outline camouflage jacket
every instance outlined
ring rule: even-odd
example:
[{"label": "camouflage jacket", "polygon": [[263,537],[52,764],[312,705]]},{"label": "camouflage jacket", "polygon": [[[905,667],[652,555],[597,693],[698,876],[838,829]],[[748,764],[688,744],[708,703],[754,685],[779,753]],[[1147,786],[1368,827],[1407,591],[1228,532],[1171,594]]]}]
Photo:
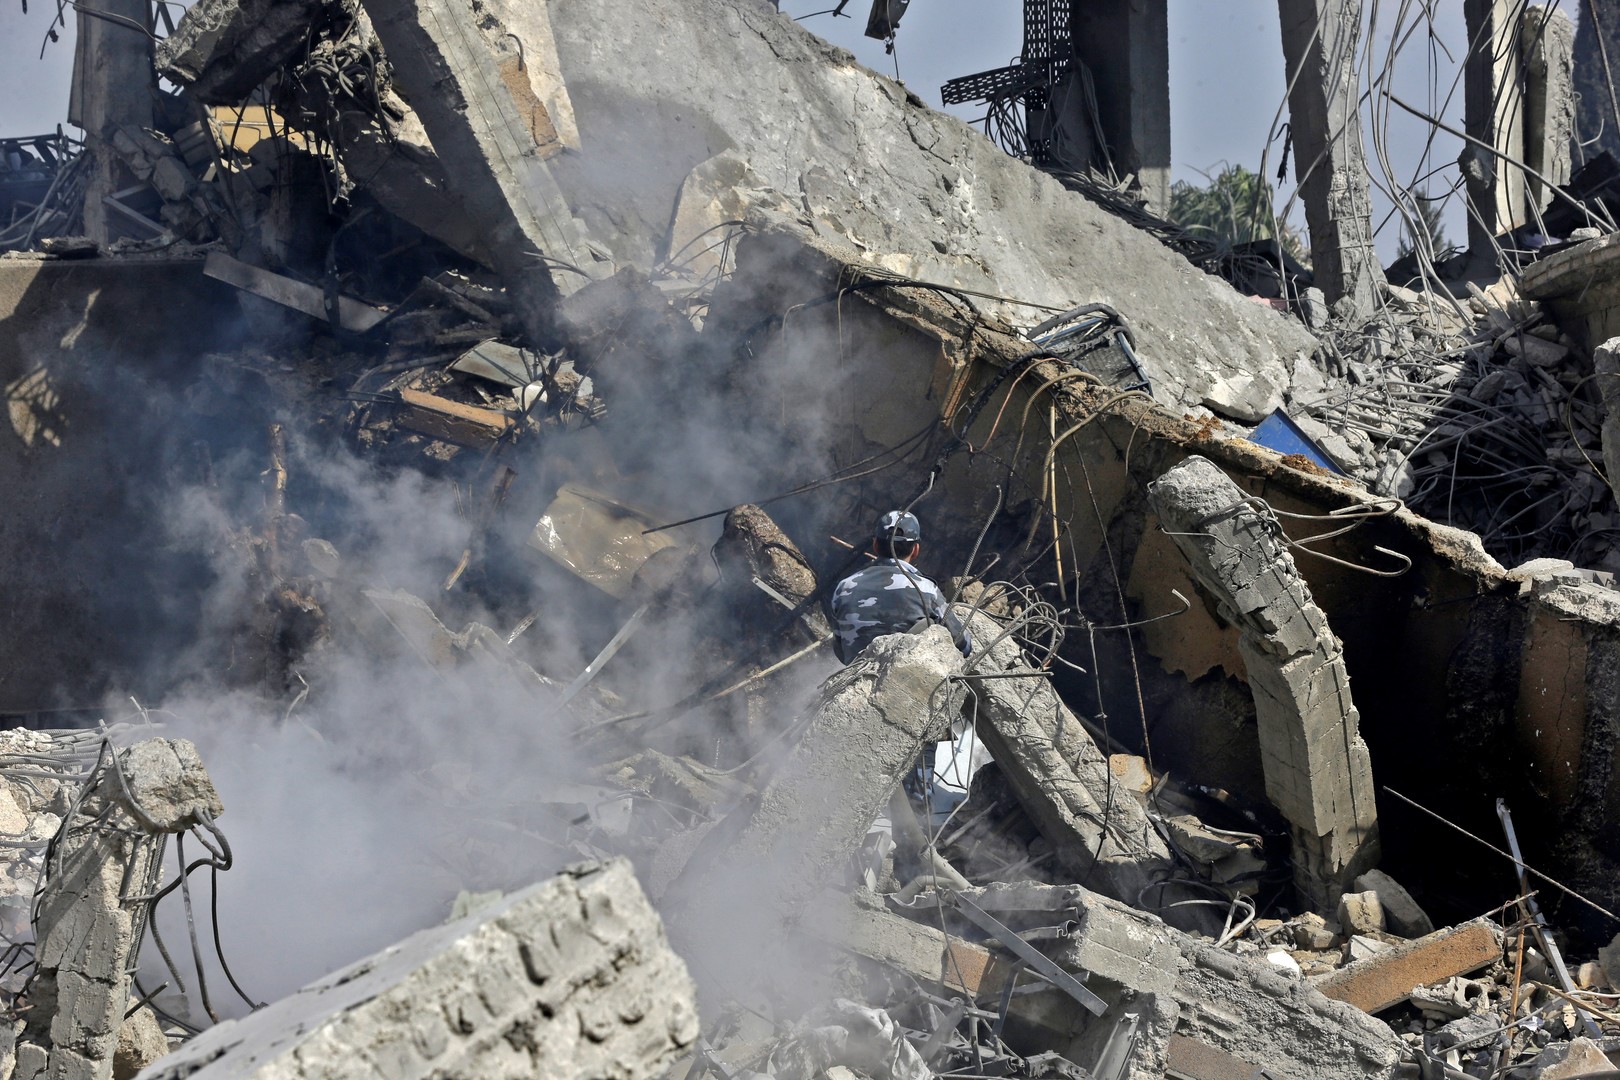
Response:
[{"label": "camouflage jacket", "polygon": [[835,649],[841,661],[848,663],[878,636],[906,632],[925,620],[931,624],[944,623],[963,655],[969,654],[972,644],[968,632],[959,619],[949,611],[944,595],[934,582],[902,559],[882,558],[839,582],[832,594],[831,604],[835,627]]}]

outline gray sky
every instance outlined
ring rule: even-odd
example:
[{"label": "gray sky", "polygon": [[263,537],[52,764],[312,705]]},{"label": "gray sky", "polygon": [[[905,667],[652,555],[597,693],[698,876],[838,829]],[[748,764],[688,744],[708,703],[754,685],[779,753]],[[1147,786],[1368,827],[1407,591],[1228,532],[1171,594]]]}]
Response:
[{"label": "gray sky", "polygon": [[[1257,168],[1285,89],[1276,0],[1169,0],[1174,179],[1201,183],[1200,171],[1214,171],[1223,161]],[[914,0],[900,28],[897,50],[900,78],[931,105],[940,106],[940,85],[950,78],[999,66],[1017,56],[1021,47],[1021,5],[1015,0]],[[22,14],[16,0],[0,0],[9,6],[0,14],[0,134],[28,134],[51,130],[65,118],[74,31],[71,11],[61,41],[49,45],[40,61],[40,44],[55,10],[54,0],[30,0],[28,14]],[[1437,49],[1438,81],[1431,80],[1424,35],[1408,43],[1397,66],[1396,93],[1421,107],[1435,109],[1460,126],[1463,99],[1459,90],[1445,110],[1438,108],[1456,69]],[[849,0],[849,18],[809,17],[802,25],[849,50],[866,66],[893,76],[896,59],[885,55],[881,43],[863,37],[868,0]],[[1388,125],[1394,172],[1406,183],[1419,172],[1426,132],[1419,122],[1399,114]],[[1454,58],[1466,51],[1461,0],[1437,0],[1440,41]],[[1388,24],[1399,4],[1367,0],[1379,56],[1388,48]],[[800,17],[833,6],[834,0],[782,0],[783,11]],[[1443,134],[1435,141],[1430,161],[1453,163],[1461,144]],[[1447,232],[1454,243],[1463,239],[1462,211],[1454,205],[1446,214]],[[1392,224],[1380,235],[1379,248],[1392,256],[1398,232]],[[1375,194],[1375,214],[1381,218],[1390,204]],[[1456,174],[1453,167],[1433,182],[1433,191]],[[1278,189],[1283,200],[1294,194],[1291,182]],[[1280,145],[1273,147],[1269,171],[1274,173]],[[971,118],[971,106],[953,110]],[[1558,6],[1573,14],[1573,2]]]}]

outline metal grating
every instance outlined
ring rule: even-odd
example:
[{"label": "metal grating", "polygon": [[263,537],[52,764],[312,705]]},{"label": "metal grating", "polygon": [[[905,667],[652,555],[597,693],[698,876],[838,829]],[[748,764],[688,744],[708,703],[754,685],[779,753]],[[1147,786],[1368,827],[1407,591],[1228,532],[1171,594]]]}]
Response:
[{"label": "metal grating", "polygon": [[1044,63],[1031,64],[1023,63],[949,80],[942,88],[942,100],[948,105],[1003,97],[1023,92],[1033,87],[1047,85],[1050,76]]}]

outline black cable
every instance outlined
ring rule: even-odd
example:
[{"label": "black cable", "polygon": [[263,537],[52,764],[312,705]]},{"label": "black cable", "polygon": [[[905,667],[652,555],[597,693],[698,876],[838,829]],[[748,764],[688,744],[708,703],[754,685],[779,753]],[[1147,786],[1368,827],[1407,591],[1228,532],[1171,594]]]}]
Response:
[{"label": "black cable", "polygon": [[850,473],[849,470],[858,469],[883,456],[900,453],[901,449],[926,437],[936,426],[931,420],[925,427],[900,442],[822,477],[781,493],[762,499],[742,501],[718,510],[645,529],[640,535],[656,533],[724,515],[741,505],[765,506],[798,495],[869,475],[897,464],[911,453],[909,449],[894,461],[867,471]]}]

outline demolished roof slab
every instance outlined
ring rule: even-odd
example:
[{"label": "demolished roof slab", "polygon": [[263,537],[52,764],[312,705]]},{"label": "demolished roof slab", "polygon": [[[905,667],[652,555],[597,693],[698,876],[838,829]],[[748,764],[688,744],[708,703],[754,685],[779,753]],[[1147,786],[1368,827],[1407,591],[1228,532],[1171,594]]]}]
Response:
[{"label": "demolished roof slab", "polygon": [[[1343,645],[1386,830],[1385,867],[1402,880],[1435,878],[1424,846],[1456,836],[1387,793],[1400,790],[1483,834],[1495,834],[1494,798],[1502,795],[1516,809],[1531,864],[1550,859],[1601,902],[1620,900],[1620,855],[1606,839],[1620,823],[1620,776],[1612,766],[1620,735],[1620,597],[1567,572],[1511,573],[1485,553],[1478,537],[1400,509],[1313,547],[1342,563],[1300,554],[1297,566]],[[943,576],[958,571],[1003,489],[1005,504],[982,551],[1012,555],[1029,534],[1052,423],[1060,433],[1081,423],[1055,457],[1069,596],[1095,623],[1113,624],[1176,612],[1175,588],[1192,601],[1186,612],[1134,631],[1135,664],[1123,634],[1097,634],[1103,708],[1115,737],[1140,742],[1135,670],[1139,665],[1151,752],[1158,767],[1264,802],[1260,743],[1236,635],[1150,512],[1145,485],[1194,453],[1212,460],[1244,490],[1280,511],[1313,515],[1386,506],[1355,483],[1175,414],[1160,404],[1071,378],[1045,387],[1071,370],[1047,360],[1002,383],[964,433],[970,446],[950,456],[930,494],[916,507],[930,531],[929,570]],[[844,467],[956,410],[956,427],[965,423],[963,410],[1024,354],[1024,342],[993,320],[972,321],[938,294],[900,287],[846,289],[862,276],[860,255],[833,241],[764,230],[738,244],[738,271],[713,300],[711,326],[741,329],[753,353],[748,372],[767,373],[815,360],[840,366],[848,391],[831,388],[833,427],[814,448]],[[885,501],[920,493],[926,462],[849,486],[780,509],[785,529],[805,538],[845,529]],[[1448,918],[1478,913],[1461,882],[1474,872],[1481,892],[1497,896],[1501,867],[1471,864],[1426,884],[1445,893]],[[1290,536],[1309,537],[1344,523],[1283,519]],[[1073,701],[1096,701],[1092,683],[1065,685]],[[839,557],[828,548],[806,550],[829,564]],[[1047,560],[1036,578],[1050,581],[1054,566]],[[786,331],[775,316],[793,310]],[[1089,653],[1071,659],[1091,669]]]},{"label": "demolished roof slab", "polygon": [[[583,152],[555,157],[552,169],[575,213],[620,264],[649,265],[666,254],[662,247],[685,177],[710,157],[728,151],[744,159],[757,177],[805,211],[804,231],[852,243],[865,265],[1062,309],[1090,302],[1110,303],[1133,321],[1148,373],[1164,402],[1179,409],[1204,405],[1226,416],[1254,422],[1283,403],[1298,375],[1310,379],[1315,341],[1298,323],[1243,298],[1222,282],[1038,170],[1008,156],[966,123],[927,107],[901,85],[874,73],[758,0],[662,0],[628,6],[599,0],[569,0],[549,7],[564,82],[578,122]],[[1040,308],[990,301],[988,310],[1015,323],[1034,325],[1051,312]]]}]

